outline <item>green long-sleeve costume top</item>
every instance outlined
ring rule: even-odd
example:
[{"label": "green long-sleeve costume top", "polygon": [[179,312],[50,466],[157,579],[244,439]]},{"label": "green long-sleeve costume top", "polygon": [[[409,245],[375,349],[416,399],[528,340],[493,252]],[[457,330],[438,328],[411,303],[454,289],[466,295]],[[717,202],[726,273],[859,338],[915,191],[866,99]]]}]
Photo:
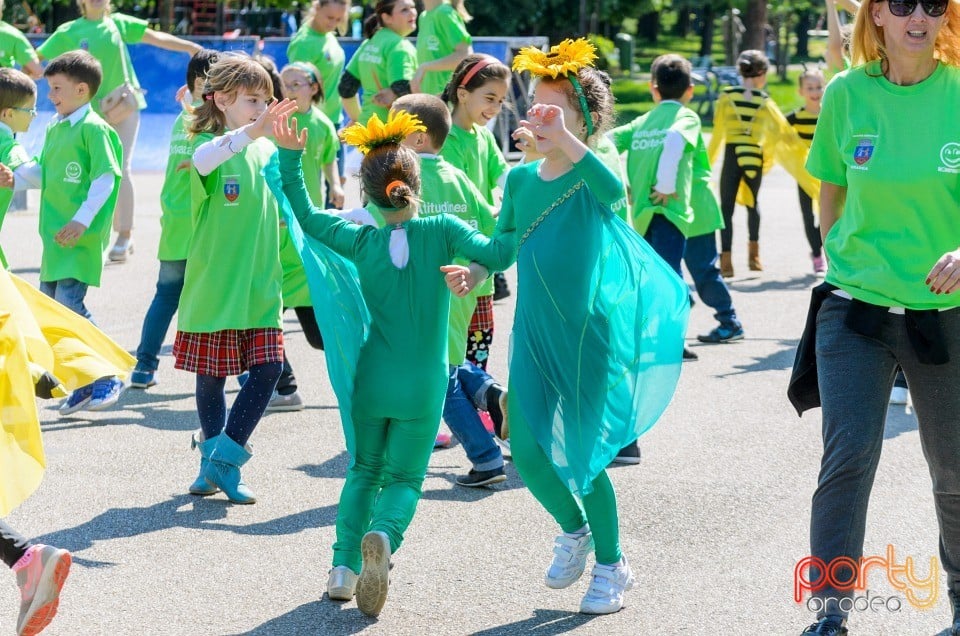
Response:
[{"label": "green long-sleeve costume top", "polygon": [[[303,183],[299,151],[280,150],[280,164],[283,190],[305,235],[313,237],[356,265],[363,297],[370,312],[370,333],[360,350],[353,395],[353,410],[400,419],[416,419],[435,409],[444,399],[447,381],[447,328],[450,294],[439,268],[460,257],[479,262],[493,271],[508,267],[513,261],[515,247],[512,231],[506,231],[493,241],[449,214],[414,218],[398,226],[374,227],[360,226],[317,210],[310,202]],[[404,267],[394,266],[389,251],[391,233],[401,226],[406,232],[410,258]]]},{"label": "green long-sleeve costume top", "polygon": [[613,213],[610,207],[623,197],[623,184],[591,151],[568,172],[548,182],[539,176],[540,161],[514,168],[508,175],[495,238],[502,232],[516,232],[519,250],[517,260],[518,290],[510,366],[511,426],[527,426],[570,490],[581,495],[590,494],[592,481],[621,448],[651,427],[670,401],[678,379],[688,307],[687,291],[682,281],[637,233]]}]

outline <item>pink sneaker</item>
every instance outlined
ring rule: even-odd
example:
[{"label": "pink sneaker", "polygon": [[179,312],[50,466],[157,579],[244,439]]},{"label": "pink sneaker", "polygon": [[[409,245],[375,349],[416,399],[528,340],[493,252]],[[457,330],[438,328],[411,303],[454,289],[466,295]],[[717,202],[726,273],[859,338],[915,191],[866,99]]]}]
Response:
[{"label": "pink sneaker", "polygon": [[814,272],[817,276],[826,274],[827,269],[827,265],[826,260],[823,255],[812,258]]},{"label": "pink sneaker", "polygon": [[59,594],[68,575],[72,557],[68,551],[45,545],[38,544],[30,547],[25,554],[13,567],[21,593],[21,603],[17,629],[17,636],[36,636],[52,621],[57,611],[59,602]]},{"label": "pink sneaker", "polygon": [[435,449],[442,448],[449,448],[451,444],[452,440],[451,435],[443,432],[437,434],[434,447]]},{"label": "pink sneaker", "polygon": [[479,417],[485,429],[491,434],[495,434],[495,430],[494,423],[491,417],[488,412],[484,411],[478,411]]}]

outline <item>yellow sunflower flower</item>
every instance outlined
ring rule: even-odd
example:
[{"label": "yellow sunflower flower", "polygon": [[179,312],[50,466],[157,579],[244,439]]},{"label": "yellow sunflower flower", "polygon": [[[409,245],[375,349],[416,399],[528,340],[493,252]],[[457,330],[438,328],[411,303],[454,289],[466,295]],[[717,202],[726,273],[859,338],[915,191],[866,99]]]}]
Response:
[{"label": "yellow sunflower flower", "polygon": [[566,75],[570,73],[575,73],[585,66],[592,66],[593,61],[597,59],[596,48],[586,39],[581,38],[576,40],[567,39],[560,43],[551,47],[549,51],[545,52],[535,47],[525,47],[516,55],[513,61],[513,70],[518,72],[527,71],[536,76],[542,77],[547,76],[555,78],[559,75]]},{"label": "yellow sunflower flower", "polygon": [[410,134],[417,132],[425,132],[426,128],[416,116],[405,111],[390,111],[385,124],[376,113],[372,115],[366,125],[356,123],[343,130],[340,135],[342,141],[356,147],[365,155],[377,147],[387,144],[399,144]]}]

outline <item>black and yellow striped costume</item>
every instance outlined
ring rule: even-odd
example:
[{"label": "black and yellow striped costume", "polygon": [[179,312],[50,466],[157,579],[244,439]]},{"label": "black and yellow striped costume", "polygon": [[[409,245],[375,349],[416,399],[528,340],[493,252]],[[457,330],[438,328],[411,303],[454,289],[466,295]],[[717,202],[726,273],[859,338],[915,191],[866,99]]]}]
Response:
[{"label": "black and yellow striped costume", "polygon": [[791,174],[811,197],[819,197],[819,183],[806,172],[804,165],[808,148],[789,124],[774,102],[763,91],[735,86],[724,88],[717,100],[714,119],[714,130],[708,146],[708,154],[711,164],[715,162],[721,146],[726,143],[724,162],[720,177],[720,199],[726,227],[721,232],[721,250],[727,252],[731,250],[732,238],[732,217],[737,201],[748,208],[748,227],[751,241],[759,241],[759,213],[757,198],[763,174],[771,168],[775,159]]},{"label": "black and yellow striped costume", "polygon": [[[822,253],[822,240],[819,227],[814,214],[814,201],[798,184],[798,195],[804,225],[805,233],[813,257],[819,257]],[[808,151],[811,146],[819,115],[812,113],[802,107],[786,114],[786,120],[796,132]]]}]

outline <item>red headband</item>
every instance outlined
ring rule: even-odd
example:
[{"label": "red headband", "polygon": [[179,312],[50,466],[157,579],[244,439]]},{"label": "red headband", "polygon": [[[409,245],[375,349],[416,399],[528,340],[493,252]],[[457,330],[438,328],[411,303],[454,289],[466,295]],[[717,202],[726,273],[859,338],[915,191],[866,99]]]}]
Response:
[{"label": "red headband", "polygon": [[458,87],[466,87],[467,83],[481,70],[487,66],[494,63],[499,63],[498,59],[491,56],[482,56],[470,69],[463,77]]}]

